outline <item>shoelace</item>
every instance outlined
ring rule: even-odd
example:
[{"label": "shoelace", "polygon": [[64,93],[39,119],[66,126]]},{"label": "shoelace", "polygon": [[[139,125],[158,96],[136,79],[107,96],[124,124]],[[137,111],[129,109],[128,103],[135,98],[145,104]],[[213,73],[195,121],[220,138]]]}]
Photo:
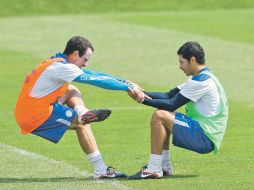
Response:
[{"label": "shoelace", "polygon": [[140,171],[141,172],[147,169],[147,165],[146,165],[142,167]]},{"label": "shoelace", "polygon": [[116,169],[114,167],[110,166],[106,169],[107,173],[113,173],[111,172],[116,173]]}]

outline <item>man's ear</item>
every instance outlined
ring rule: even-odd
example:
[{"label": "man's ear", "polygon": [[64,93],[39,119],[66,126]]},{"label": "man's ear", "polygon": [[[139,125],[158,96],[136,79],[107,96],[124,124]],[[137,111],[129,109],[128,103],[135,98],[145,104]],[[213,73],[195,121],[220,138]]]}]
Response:
[{"label": "man's ear", "polygon": [[193,56],[192,55],[190,62],[192,63],[196,63],[196,58]]},{"label": "man's ear", "polygon": [[68,55],[68,61],[73,63],[74,62],[76,61],[78,54],[79,56],[78,51],[73,51],[72,53]]},{"label": "man's ear", "polygon": [[77,50],[76,49],[73,53],[73,55],[75,58],[79,56],[79,51]]}]

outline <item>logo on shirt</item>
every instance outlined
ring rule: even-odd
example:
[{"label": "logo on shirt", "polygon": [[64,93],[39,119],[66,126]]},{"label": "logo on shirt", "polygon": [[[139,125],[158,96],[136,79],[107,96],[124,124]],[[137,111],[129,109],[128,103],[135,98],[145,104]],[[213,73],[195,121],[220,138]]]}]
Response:
[{"label": "logo on shirt", "polygon": [[65,113],[66,117],[70,117],[68,118],[72,117],[73,114],[72,113],[70,110],[67,110]]}]

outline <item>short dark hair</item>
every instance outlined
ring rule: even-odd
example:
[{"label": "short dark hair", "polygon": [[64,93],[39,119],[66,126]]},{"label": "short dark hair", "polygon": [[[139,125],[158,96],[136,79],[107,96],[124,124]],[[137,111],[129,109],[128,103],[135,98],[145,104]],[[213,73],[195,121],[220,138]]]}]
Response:
[{"label": "short dark hair", "polygon": [[73,53],[73,52],[77,50],[79,53],[79,55],[80,57],[84,55],[89,47],[93,52],[94,50],[94,49],[90,41],[87,39],[83,37],[79,36],[75,36],[73,37],[67,42],[64,52],[63,52],[65,55],[69,55]]},{"label": "short dark hair", "polygon": [[188,60],[189,62],[191,58],[191,57],[195,57],[196,61],[199,65],[201,65],[205,64],[205,54],[204,50],[198,42],[188,41],[181,46],[177,52],[178,55],[182,55],[183,58]]}]

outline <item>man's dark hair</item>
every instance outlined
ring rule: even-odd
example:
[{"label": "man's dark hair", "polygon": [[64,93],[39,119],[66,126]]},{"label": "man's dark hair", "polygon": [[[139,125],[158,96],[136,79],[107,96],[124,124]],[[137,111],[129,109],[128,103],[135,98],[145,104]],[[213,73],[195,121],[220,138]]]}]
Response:
[{"label": "man's dark hair", "polygon": [[73,53],[73,52],[77,50],[79,53],[79,55],[80,57],[84,55],[89,47],[93,52],[94,50],[94,49],[90,41],[87,39],[83,37],[79,36],[75,36],[73,37],[67,42],[64,52],[63,52],[65,55],[69,55]]},{"label": "man's dark hair", "polygon": [[205,64],[205,53],[203,49],[199,43],[198,42],[194,42],[190,41],[185,43],[184,43],[179,49],[177,52],[178,55],[182,55],[183,58],[188,60],[189,62],[191,58],[191,57],[195,57],[196,61],[199,65],[201,65]]}]

